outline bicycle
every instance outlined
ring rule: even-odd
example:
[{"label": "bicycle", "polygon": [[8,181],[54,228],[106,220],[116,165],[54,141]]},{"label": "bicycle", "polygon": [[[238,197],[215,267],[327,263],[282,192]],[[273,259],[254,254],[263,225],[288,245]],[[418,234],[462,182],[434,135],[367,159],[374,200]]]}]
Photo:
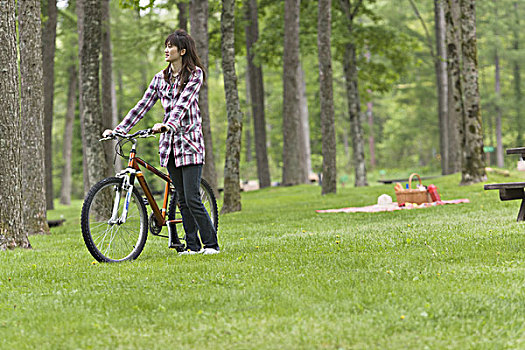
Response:
[{"label": "bicycle", "polygon": [[[117,154],[124,158],[123,145],[129,142],[133,143],[129,154],[127,167],[112,177],[105,178],[93,186],[87,194],[82,207],[81,220],[82,235],[87,248],[93,257],[100,262],[119,262],[136,259],[141,253],[147,240],[148,230],[155,236],[169,238],[169,248],[174,248],[179,252],[184,251],[185,247],[177,233],[176,225],[182,222],[177,204],[177,195],[172,186],[170,177],[145,161],[137,156],[137,138],[155,137],[151,129],[137,131],[130,135],[114,132],[112,136],[101,139],[100,141],[118,139],[115,149]],[[201,179],[200,190],[202,201],[216,230],[218,229],[218,211],[216,198],[211,187],[206,180]],[[166,182],[164,190],[162,208],[158,205],[147,183],[140,165]],[[168,226],[168,235],[161,235],[163,226]],[[150,217],[145,206],[150,206],[152,211]],[[143,193],[141,194],[135,184],[136,179]]]}]

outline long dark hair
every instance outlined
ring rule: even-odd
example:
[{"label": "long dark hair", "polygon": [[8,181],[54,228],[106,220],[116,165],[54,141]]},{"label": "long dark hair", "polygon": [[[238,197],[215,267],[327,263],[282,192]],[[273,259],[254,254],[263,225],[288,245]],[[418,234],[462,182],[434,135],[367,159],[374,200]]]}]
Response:
[{"label": "long dark hair", "polygon": [[[181,92],[187,83],[191,74],[194,72],[196,67],[199,67],[203,73],[203,81],[205,80],[206,76],[205,70],[197,53],[194,39],[185,31],[181,29],[178,29],[167,37],[165,41],[165,46],[169,44],[173,46],[176,46],[179,52],[185,49],[186,51],[182,57],[182,61],[180,83],[177,90],[177,94]],[[163,70],[164,80],[169,83],[169,79],[170,63],[167,68]],[[175,75],[175,72],[171,73]]]}]

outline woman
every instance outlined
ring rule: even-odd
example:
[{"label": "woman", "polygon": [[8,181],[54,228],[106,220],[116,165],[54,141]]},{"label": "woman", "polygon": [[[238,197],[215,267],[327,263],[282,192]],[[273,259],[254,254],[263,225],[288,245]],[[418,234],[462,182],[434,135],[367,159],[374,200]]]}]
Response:
[{"label": "woman", "polygon": [[[209,216],[202,203],[199,190],[204,159],[204,145],[199,105],[198,101],[200,88],[205,78],[204,69],[197,54],[193,38],[183,30],[178,30],[165,39],[165,59],[168,65],[164,70],[156,74],[143,97],[114,130],[123,133],[127,133],[145,114],[160,99],[165,112],[163,123],[156,123],[151,130],[158,133],[162,132],[159,143],[160,165],[166,167],[177,193],[186,236],[187,251],[178,254],[219,254],[219,249],[216,232]],[[104,131],[103,136],[110,136],[113,131],[109,129]],[[200,241],[196,231],[200,232]]]}]

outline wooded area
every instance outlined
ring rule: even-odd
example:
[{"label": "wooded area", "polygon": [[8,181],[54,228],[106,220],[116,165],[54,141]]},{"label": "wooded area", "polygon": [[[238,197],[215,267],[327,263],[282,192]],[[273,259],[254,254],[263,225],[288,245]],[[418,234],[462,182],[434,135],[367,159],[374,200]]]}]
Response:
[{"label": "wooded area", "polygon": [[[118,160],[114,162],[113,146],[98,142],[104,128],[114,127],[140,99],[154,74],[166,67],[163,59],[164,39],[177,28],[186,28],[194,38],[208,77],[199,94],[207,161],[202,173],[216,191],[224,187],[223,213],[241,210],[241,182],[256,179],[261,187],[308,183],[313,174],[320,174],[323,194],[334,193],[345,177],[353,179],[354,186],[368,186],[368,173],[392,168],[417,168],[444,174],[461,172],[463,185],[486,180],[485,163],[504,167],[503,148],[523,146],[521,69],[523,39],[520,34],[520,18],[525,6],[516,0],[483,1],[467,0],[402,1],[374,0],[220,0],[33,0],[23,1],[7,0],[0,17],[2,82],[1,86],[0,140],[5,162],[0,172],[0,249],[29,245],[27,234],[48,232],[44,210],[53,208],[54,198],[67,205],[74,198],[82,198],[91,185],[123,166]],[[155,140],[141,145],[141,152],[151,164],[158,164],[158,147]],[[136,128],[146,128],[161,120],[162,108],[158,103]]]}]

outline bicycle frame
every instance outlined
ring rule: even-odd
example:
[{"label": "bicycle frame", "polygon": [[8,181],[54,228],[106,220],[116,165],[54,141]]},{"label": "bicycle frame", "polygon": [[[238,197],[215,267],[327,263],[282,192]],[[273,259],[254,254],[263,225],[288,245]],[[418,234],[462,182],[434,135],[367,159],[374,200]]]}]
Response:
[{"label": "bicycle frame", "polygon": [[[130,151],[127,168],[115,175],[118,177],[124,177],[128,175],[129,183],[130,187],[126,189],[129,193],[126,197],[126,201],[121,218],[125,220],[125,215],[127,215],[127,209],[135,178],[136,178],[144,193],[150,205],[158,225],[161,226],[165,226],[167,221],[166,217],[171,181],[170,177],[157,169],[139,157],[136,156],[136,139],[131,139],[132,143],[132,147]],[[166,182],[163,198],[162,208],[159,207],[146,181],[140,166],[143,167]],[[182,220],[173,220],[173,222],[178,223],[182,222]],[[118,210],[118,204],[115,200],[115,205]]]}]

